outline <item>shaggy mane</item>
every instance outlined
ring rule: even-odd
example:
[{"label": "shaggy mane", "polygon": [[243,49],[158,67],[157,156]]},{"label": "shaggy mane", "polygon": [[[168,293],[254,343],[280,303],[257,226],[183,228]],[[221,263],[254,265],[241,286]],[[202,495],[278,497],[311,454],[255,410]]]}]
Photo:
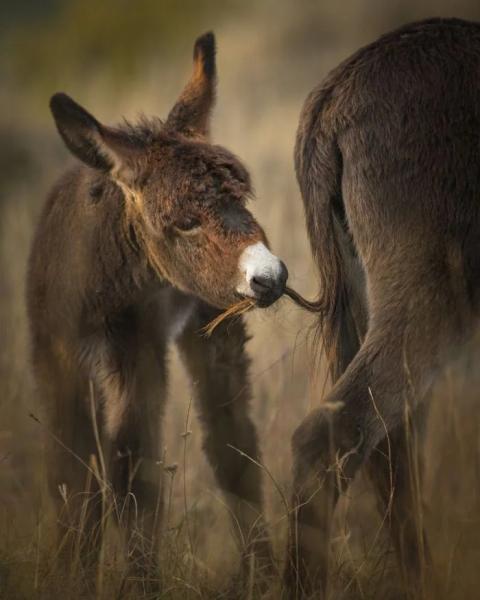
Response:
[{"label": "shaggy mane", "polygon": [[164,121],[157,117],[148,117],[145,115],[141,114],[136,122],[133,122],[125,119],[116,127],[119,131],[128,136],[131,141],[137,144],[145,146],[154,142],[164,131]]}]

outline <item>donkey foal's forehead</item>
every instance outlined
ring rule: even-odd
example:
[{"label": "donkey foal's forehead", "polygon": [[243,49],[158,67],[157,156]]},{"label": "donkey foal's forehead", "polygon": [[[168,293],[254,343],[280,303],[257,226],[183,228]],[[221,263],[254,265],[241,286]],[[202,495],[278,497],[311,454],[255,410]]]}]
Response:
[{"label": "donkey foal's forehead", "polygon": [[158,161],[159,177],[168,179],[172,188],[178,190],[185,200],[196,199],[205,202],[216,202],[221,198],[243,202],[251,193],[250,177],[247,170],[235,156],[223,148],[200,142],[187,140],[178,142],[174,140],[173,143],[162,146],[161,141],[155,154]]},{"label": "donkey foal's forehead", "polygon": [[189,142],[181,144],[175,148],[175,158],[181,162],[187,171],[191,170],[199,174],[202,173],[218,180],[231,180],[235,181],[246,188],[250,189],[250,178],[247,170],[236,156],[223,147],[201,142]]},{"label": "donkey foal's forehead", "polygon": [[227,214],[227,219],[238,224],[240,228],[248,227],[241,215],[233,215],[228,207],[236,204],[243,205],[252,192],[249,173],[238,158],[222,146],[214,145],[198,139],[193,139],[166,129],[161,121],[143,118],[135,125],[125,122],[120,130],[137,143],[139,148],[136,161],[137,181],[154,195],[170,201],[163,207],[169,210],[177,210],[180,203],[185,208],[193,203]]}]

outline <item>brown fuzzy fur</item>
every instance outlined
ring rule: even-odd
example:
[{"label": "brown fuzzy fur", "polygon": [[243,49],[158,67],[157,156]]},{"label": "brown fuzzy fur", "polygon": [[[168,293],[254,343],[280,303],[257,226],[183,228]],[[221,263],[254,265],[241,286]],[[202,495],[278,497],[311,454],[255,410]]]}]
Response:
[{"label": "brown fuzzy fur", "polygon": [[367,465],[391,530],[400,561],[405,568],[406,593],[422,596],[429,551],[415,515],[419,514],[408,461],[409,454],[406,412],[417,415],[437,373],[462,346],[477,325],[479,309],[480,257],[480,25],[459,20],[435,19],[403,27],[362,49],[338,67],[308,96],[300,119],[295,154],[297,175],[304,202],[309,237],[320,275],[322,294],[317,306],[334,384],[324,407],[309,414],[293,436],[295,509],[286,575],[292,596],[319,597],[326,591],[328,546],[331,519],[337,498],[362,464]]},{"label": "brown fuzzy fur", "polygon": [[[91,416],[91,399],[107,457],[107,482],[130,529],[131,556],[142,561],[157,548],[163,458],[160,431],[167,377],[166,352],[170,338],[178,342],[194,384],[193,388],[206,429],[205,448],[235,518],[235,531],[240,531],[246,555],[253,549],[262,559],[270,556],[262,518],[262,501],[258,468],[245,455],[259,461],[256,433],[248,413],[250,390],[244,346],[247,338],[242,320],[219,328],[206,340],[200,330],[224,309],[238,302],[239,256],[247,245],[266,240],[263,231],[245,206],[251,192],[248,172],[234,155],[208,141],[208,126],[215,90],[215,45],[212,33],[197,39],[194,52],[194,74],[165,122],[154,120],[112,128],[103,125],[63,93],[53,96],[51,106],[60,133],[71,152],[83,161],[69,170],[53,188],[40,219],[30,254],[28,281],[28,304],[37,390],[48,412],[48,425],[56,440],[49,444],[48,457],[49,482],[53,496],[61,504],[68,498],[68,514],[63,516],[63,533],[73,542],[63,547],[71,559],[74,544],[80,544],[82,556],[94,562],[102,541],[99,532],[101,513],[96,486],[90,485],[90,493],[83,494],[90,475],[85,467],[98,452]],[[143,546],[143,554],[136,552],[139,540]],[[83,535],[77,535],[83,517]],[[131,537],[135,527],[140,535]]]}]

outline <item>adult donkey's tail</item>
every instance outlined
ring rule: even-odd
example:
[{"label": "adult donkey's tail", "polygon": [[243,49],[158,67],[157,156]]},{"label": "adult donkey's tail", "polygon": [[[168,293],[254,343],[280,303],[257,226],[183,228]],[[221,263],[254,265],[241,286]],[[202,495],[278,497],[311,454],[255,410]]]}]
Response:
[{"label": "adult donkey's tail", "polygon": [[365,334],[367,323],[367,312],[365,304],[364,281],[363,271],[347,226],[343,201],[341,193],[342,157],[325,110],[330,102],[331,88],[324,86],[313,91],[307,99],[301,114],[295,149],[295,164],[297,177],[304,202],[307,229],[313,254],[320,276],[320,298],[309,308],[319,313],[319,332],[323,338],[332,379],[336,381],[344,371],[356,353]]}]

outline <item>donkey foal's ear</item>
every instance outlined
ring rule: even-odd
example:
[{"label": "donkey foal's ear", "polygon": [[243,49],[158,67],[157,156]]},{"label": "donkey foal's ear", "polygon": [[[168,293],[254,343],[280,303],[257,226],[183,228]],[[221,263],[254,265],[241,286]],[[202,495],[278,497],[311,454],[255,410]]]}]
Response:
[{"label": "donkey foal's ear", "polygon": [[108,170],[113,166],[106,152],[102,149],[103,141],[101,124],[89,113],[65,94],[57,93],[50,99],[50,107],[59,133],[67,147],[76,157],[89,166],[97,169]]},{"label": "donkey foal's ear", "polygon": [[193,74],[176,103],[170,112],[166,122],[166,126],[183,133],[208,137],[210,115],[215,101],[216,71],[215,55],[216,50],[214,33],[208,32],[197,39],[194,46],[193,63]]},{"label": "donkey foal's ear", "polygon": [[111,172],[117,180],[130,184],[133,176],[133,166],[137,152],[135,144],[121,131],[102,125],[89,113],[65,94],[57,93],[51,98],[50,107],[55,120],[58,131],[69,150],[78,158],[87,165],[93,168],[107,172]]},{"label": "donkey foal's ear", "polygon": [[216,46],[215,37],[213,32],[208,32],[197,38],[194,47],[193,57],[194,63],[194,70],[198,69],[200,70],[199,75],[211,79],[215,78],[216,74],[216,61],[215,63]]}]

